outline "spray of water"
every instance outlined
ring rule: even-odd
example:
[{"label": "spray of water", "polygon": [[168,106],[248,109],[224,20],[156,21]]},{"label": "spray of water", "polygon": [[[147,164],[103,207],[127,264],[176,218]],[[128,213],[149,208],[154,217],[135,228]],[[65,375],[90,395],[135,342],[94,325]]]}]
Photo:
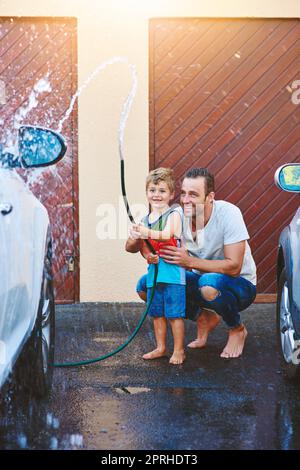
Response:
[{"label": "spray of water", "polygon": [[14,129],[18,129],[25,118],[32,109],[37,107],[38,103],[38,99],[39,95],[45,92],[51,92],[52,90],[51,86],[48,80],[47,76],[39,80],[34,86],[32,91],[31,91],[27,105],[20,108],[15,115],[14,120]]},{"label": "spray of water", "polygon": [[34,86],[29,96],[27,104],[19,108],[14,116],[13,129],[7,129],[5,135],[3,146],[3,153],[10,153],[14,155],[18,155],[18,148],[17,143],[18,139],[18,131],[22,123],[23,123],[30,111],[38,106],[38,102],[39,95],[45,92],[51,92],[52,90],[51,86],[48,80],[48,75],[38,81]]},{"label": "spray of water", "polygon": [[100,64],[94,71],[85,81],[78,90],[73,96],[71,100],[70,105],[64,116],[60,121],[58,125],[57,131],[61,133],[62,129],[63,123],[67,120],[71,113],[75,104],[76,99],[79,97],[82,92],[99,73],[107,68],[107,66],[113,65],[117,63],[123,63],[127,65],[130,69],[132,77],[132,85],[129,93],[123,105],[123,106],[120,118],[118,137],[119,147],[121,159],[123,155],[123,151],[124,137],[126,124],[133,101],[136,94],[137,84],[137,78],[136,67],[128,62],[128,58],[118,57],[114,57]]},{"label": "spray of water", "polygon": [[[103,71],[109,66],[116,64],[124,64],[128,66],[130,70],[132,79],[132,83],[130,91],[123,104],[121,112],[118,130],[118,141],[120,158],[123,158],[124,152],[124,137],[126,125],[132,104],[136,94],[137,86],[137,75],[135,66],[129,63],[128,59],[124,57],[114,57],[100,64],[84,82],[72,97],[68,108],[64,115],[59,122],[56,130],[61,133],[64,123],[70,116],[76,101],[86,87]],[[18,156],[17,139],[17,133],[19,128],[24,122],[31,110],[37,107],[39,95],[46,92],[50,93],[52,89],[48,79],[49,73],[44,78],[40,79],[34,86],[30,94],[27,104],[19,108],[14,117],[13,131],[7,130],[3,144],[3,153],[7,152]],[[37,183],[39,183],[45,172],[49,172],[59,179],[60,184],[64,186],[64,181],[54,167],[40,169],[28,170],[27,175],[27,185],[30,189]],[[64,159],[66,164],[71,164],[71,161],[66,161],[70,157],[66,156]]]}]

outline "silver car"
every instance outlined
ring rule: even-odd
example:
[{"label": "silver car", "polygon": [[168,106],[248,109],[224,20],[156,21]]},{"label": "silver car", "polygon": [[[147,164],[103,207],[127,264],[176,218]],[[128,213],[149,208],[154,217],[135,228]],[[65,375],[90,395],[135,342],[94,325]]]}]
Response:
[{"label": "silver car", "polygon": [[44,396],[51,387],[54,352],[54,327],[55,315],[51,265],[51,256],[52,250],[49,217],[46,209],[26,186],[23,180],[15,170],[16,166],[30,168],[50,165],[60,160],[66,152],[66,146],[63,138],[52,130],[28,126],[24,126],[19,129],[19,151],[17,156],[1,151],[0,156],[0,351],[0,388],[5,384],[14,366],[18,362],[16,369],[21,376],[22,385],[38,396]]},{"label": "silver car", "polygon": [[[278,246],[277,259],[277,285],[278,289],[277,310],[277,335],[281,359],[287,378],[298,381],[300,378],[300,200],[299,207],[289,224],[283,230],[280,235]],[[290,193],[300,193],[300,164],[296,163],[282,165],[276,170],[275,177],[275,183],[281,189]]]}]

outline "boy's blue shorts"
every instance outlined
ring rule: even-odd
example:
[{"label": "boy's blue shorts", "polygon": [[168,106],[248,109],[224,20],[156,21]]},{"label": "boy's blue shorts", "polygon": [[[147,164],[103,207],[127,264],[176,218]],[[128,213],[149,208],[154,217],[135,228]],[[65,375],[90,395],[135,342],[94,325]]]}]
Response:
[{"label": "boy's blue shorts", "polygon": [[[153,299],[149,310],[148,315],[155,318],[160,317],[165,317],[171,319],[181,318],[185,318],[186,298],[186,286],[184,285],[175,284],[157,283]],[[147,288],[147,302],[149,302],[151,294],[152,288]],[[144,291],[145,286],[140,286],[138,282],[137,291]]]}]

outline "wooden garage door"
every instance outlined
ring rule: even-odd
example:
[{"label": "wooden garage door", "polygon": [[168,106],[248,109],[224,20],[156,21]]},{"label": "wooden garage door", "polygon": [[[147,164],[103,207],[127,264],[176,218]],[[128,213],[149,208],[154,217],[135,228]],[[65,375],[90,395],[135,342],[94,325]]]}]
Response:
[{"label": "wooden garage door", "polygon": [[300,22],[296,19],[154,19],[150,21],[150,168],[165,166],[174,168],[177,179],[181,179],[188,169],[195,166],[207,167],[216,177],[216,199],[225,199],[239,206],[244,216],[251,238],[250,243],[258,269],[258,292],[267,294],[276,292],[276,272],[275,265],[278,236],[283,227],[288,224],[299,203],[299,197],[282,192],[274,186],[273,177],[277,167],[286,162],[300,161],[300,106],[292,102],[292,83],[300,77]]},{"label": "wooden garage door", "polygon": [[[64,115],[77,88],[77,25],[75,19],[65,18],[2,18],[0,20],[0,101],[1,115],[0,142],[6,146],[11,135],[16,135],[18,124],[40,125],[57,130],[60,120]],[[54,242],[54,273],[56,302],[73,302],[79,299],[79,277],[78,266],[79,262],[78,215],[77,137],[77,103],[68,120],[63,124],[62,133],[67,140],[68,148],[67,154],[61,162],[45,171],[32,170],[21,173],[34,193],[48,209],[50,217]]]}]

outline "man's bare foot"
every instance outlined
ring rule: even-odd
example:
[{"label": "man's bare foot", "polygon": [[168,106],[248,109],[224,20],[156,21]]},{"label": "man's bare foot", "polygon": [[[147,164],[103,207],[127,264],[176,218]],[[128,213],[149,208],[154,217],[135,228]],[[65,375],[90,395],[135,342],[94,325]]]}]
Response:
[{"label": "man's bare foot", "polygon": [[242,354],[246,338],[248,333],[244,325],[240,325],[240,326],[229,331],[229,336],[228,341],[223,351],[220,356],[224,358],[237,358]]},{"label": "man's bare foot", "polygon": [[217,326],[221,319],[219,315],[214,312],[208,311],[209,310],[204,310],[199,317],[197,321],[197,328],[198,330],[197,335],[197,339],[188,344],[188,348],[203,348],[206,344],[208,337],[209,333]]},{"label": "man's bare foot", "polygon": [[169,361],[170,364],[176,364],[174,365],[182,364],[184,362],[185,358],[185,354],[184,350],[182,351],[174,351],[172,356],[171,357]]},{"label": "man's bare foot", "polygon": [[164,349],[156,348],[156,349],[150,352],[143,355],[143,359],[148,360],[156,359],[162,357],[166,356],[166,350]]}]

